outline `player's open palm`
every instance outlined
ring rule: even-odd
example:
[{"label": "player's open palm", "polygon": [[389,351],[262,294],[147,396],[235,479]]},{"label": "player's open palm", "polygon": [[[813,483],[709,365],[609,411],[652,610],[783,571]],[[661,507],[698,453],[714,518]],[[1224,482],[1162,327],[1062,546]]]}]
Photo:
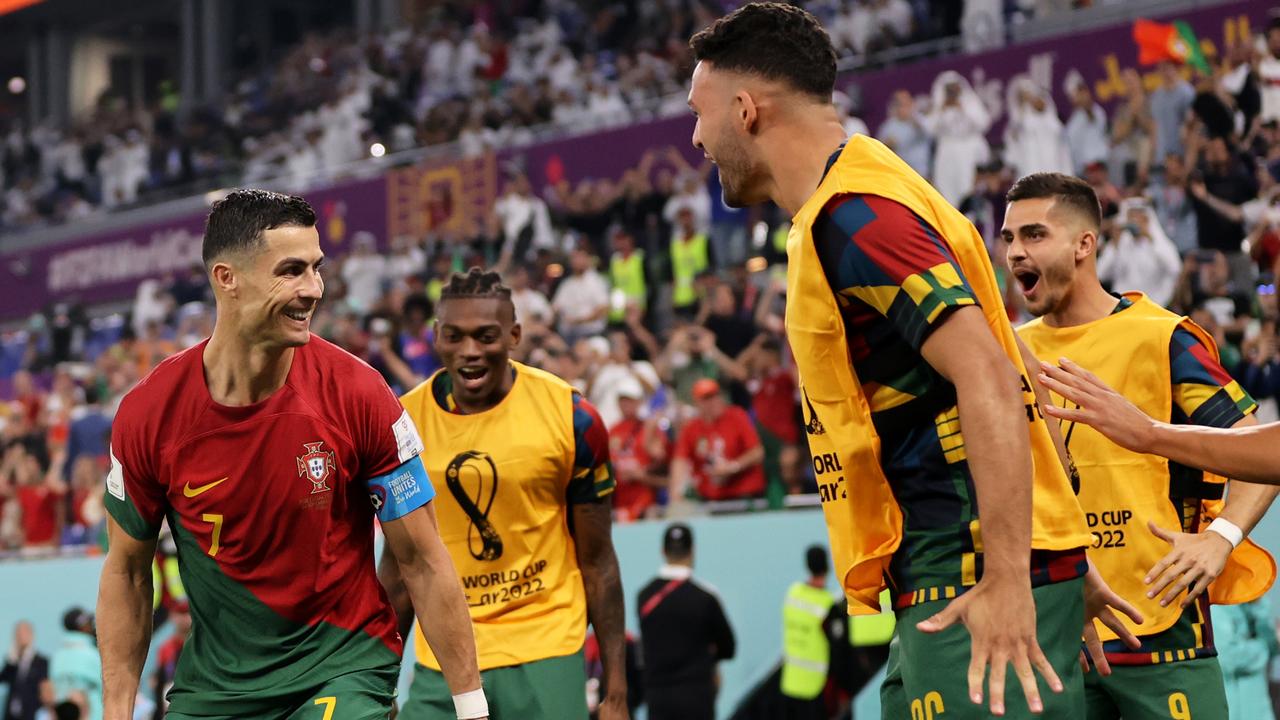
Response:
[{"label": "player's open palm", "polygon": [[1171,545],[1170,552],[1147,572],[1144,582],[1150,586],[1146,596],[1153,598],[1162,592],[1161,606],[1169,606],[1185,589],[1187,593],[1180,605],[1185,608],[1190,604],[1221,574],[1233,549],[1231,542],[1216,532],[1205,532],[1192,534],[1166,530],[1149,521],[1149,530],[1158,537]]},{"label": "player's open palm", "polygon": [[1143,434],[1152,424],[1152,419],[1090,372],[1064,358],[1059,368],[1043,362],[1039,379],[1043,386],[1065,399],[1067,407],[1049,406],[1043,409],[1045,413],[1066,422],[1077,422],[1089,425],[1117,444],[1136,452],[1144,452]]},{"label": "player's open palm", "polygon": [[1043,706],[1035,674],[1037,670],[1055,693],[1063,692],[1063,686],[1054,669],[1040,648],[1036,636],[1036,611],[1028,579],[1005,581],[985,578],[970,590],[932,617],[918,624],[917,629],[927,633],[939,632],[957,623],[964,624],[971,637],[971,658],[968,670],[968,683],[970,698],[976,705],[983,702],[983,681],[989,665],[989,707],[993,715],[1002,716],[1005,711],[1005,690],[1007,667],[1011,663],[1032,712],[1041,713]]}]

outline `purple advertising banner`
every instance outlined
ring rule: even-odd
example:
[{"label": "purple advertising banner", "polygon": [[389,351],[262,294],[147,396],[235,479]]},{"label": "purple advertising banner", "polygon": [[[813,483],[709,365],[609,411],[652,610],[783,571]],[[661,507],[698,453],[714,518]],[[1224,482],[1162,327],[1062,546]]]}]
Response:
[{"label": "purple advertising banner", "polygon": [[[205,210],[159,222],[102,233],[91,233],[74,241],[17,251],[0,256],[0,319],[11,320],[35,313],[54,301],[94,303],[132,298],[140,281],[181,271],[201,262],[200,252]],[[385,237],[387,222],[385,180],[380,177],[372,180],[356,181],[306,194],[316,211],[322,244],[326,252],[340,252],[353,233],[366,230],[379,238]]]},{"label": "purple advertising banner", "polygon": [[[956,55],[887,69],[846,74],[838,79],[837,86],[860,101],[861,116],[874,134],[886,117],[893,92],[904,88],[920,99],[929,96],[936,77],[947,71],[956,71],[970,82],[993,118],[993,140],[1003,126],[1006,113],[1006,87],[1020,76],[1028,77],[1043,89],[1052,90],[1059,114],[1065,123],[1072,110],[1066,89],[1075,77],[1088,82],[1097,100],[1109,111],[1123,91],[1122,72],[1131,68],[1140,71],[1148,90],[1157,86],[1155,67],[1140,67],[1130,23],[969,55]],[[1265,28],[1271,3],[1249,0],[1164,16],[1156,15],[1149,19],[1161,22],[1186,21],[1195,31],[1205,55],[1212,63],[1225,49]]]},{"label": "purple advertising banner", "polygon": [[575,183],[585,179],[618,179],[622,173],[638,164],[646,151],[675,146],[694,167],[701,161],[701,152],[692,148],[694,118],[690,115],[655,121],[646,124],[605,131],[589,136],[550,142],[511,153],[522,160],[524,169],[535,187],[540,188],[564,178]]}]

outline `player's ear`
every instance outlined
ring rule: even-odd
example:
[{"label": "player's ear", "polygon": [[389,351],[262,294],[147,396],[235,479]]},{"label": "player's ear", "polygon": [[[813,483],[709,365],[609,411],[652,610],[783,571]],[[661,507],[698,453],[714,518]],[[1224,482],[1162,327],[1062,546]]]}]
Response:
[{"label": "player's ear", "polygon": [[518,322],[514,322],[511,327],[509,337],[509,349],[514,350],[519,347],[522,337],[522,325]]},{"label": "player's ear", "polygon": [[237,297],[238,287],[238,280],[237,275],[233,267],[228,263],[224,261],[220,261],[215,263],[210,270],[210,277],[211,283],[215,290],[233,297]]},{"label": "player's ear", "polygon": [[1076,246],[1076,260],[1080,261],[1091,255],[1096,255],[1098,240],[1097,232],[1093,230],[1085,230],[1078,235]]},{"label": "player's ear", "polygon": [[753,97],[745,88],[735,94],[735,109],[737,113],[737,119],[743,131],[752,135],[756,129],[758,118],[758,107]]}]

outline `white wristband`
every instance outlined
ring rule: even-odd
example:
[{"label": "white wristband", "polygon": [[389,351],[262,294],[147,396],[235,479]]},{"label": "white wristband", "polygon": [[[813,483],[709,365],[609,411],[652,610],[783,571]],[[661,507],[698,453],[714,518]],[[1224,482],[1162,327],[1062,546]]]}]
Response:
[{"label": "white wristband", "polygon": [[1213,520],[1205,530],[1215,532],[1230,542],[1233,548],[1239,545],[1244,538],[1244,533],[1238,526],[1223,518],[1220,517]]},{"label": "white wristband", "polygon": [[455,707],[456,715],[459,720],[471,720],[488,717],[489,713],[487,701],[484,691],[480,688],[475,690],[452,696]]}]

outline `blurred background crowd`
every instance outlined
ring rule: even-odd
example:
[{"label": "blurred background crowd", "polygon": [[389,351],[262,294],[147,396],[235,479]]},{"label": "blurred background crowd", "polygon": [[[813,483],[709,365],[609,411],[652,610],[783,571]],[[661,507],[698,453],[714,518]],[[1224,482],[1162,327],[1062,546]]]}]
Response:
[{"label": "blurred background crowd", "polygon": [[[509,159],[514,148],[687,114],[688,36],[741,3],[734,0],[444,0],[406,0],[398,29],[366,32],[344,19],[301,28],[295,38],[256,42],[233,33],[224,91],[195,95],[138,65],[128,94],[114,81],[83,112],[60,121],[12,111],[0,89],[0,259],[7,264],[38,237],[93,232],[100,224],[146,222],[158,203],[244,184],[310,194],[328,183],[446,160],[504,158],[483,211],[448,229],[343,236],[324,266],[325,293],[311,328],[374,366],[397,392],[409,391],[442,367],[433,349],[435,306],[450,275],[476,265],[498,269],[511,289],[524,336],[513,357],[566,379],[597,407],[610,432],[616,522],[819,506],[791,353],[783,328],[788,217],[776,207],[727,208],[713,166],[688,149],[688,135],[664,136],[626,151],[638,161],[611,177],[552,172]],[[860,73],[1013,44],[1020,29],[1124,10],[1119,0],[804,0],[833,35],[844,79],[834,99],[848,131],[882,139],[969,218],[985,237],[1011,319],[1026,321],[1019,282],[1005,271],[1001,229],[1008,187],[1027,172],[1062,171],[1082,176],[1097,190],[1106,217],[1098,271],[1113,292],[1136,290],[1203,325],[1217,341],[1224,365],[1261,404],[1260,420],[1276,420],[1280,392],[1277,281],[1280,276],[1280,9],[1208,54],[1122,69],[1092,84],[1072,70],[1029,71],[993,90],[981,72],[942,72],[869,107],[857,90]],[[141,281],[131,302],[82,304],[67,293],[30,317],[0,323],[0,559],[93,554],[104,543],[102,493],[112,418],[123,396],[160,361],[209,337],[215,313],[204,269],[200,264]],[[92,617],[74,606],[62,618],[61,664],[75,690],[34,684],[19,700],[51,717],[95,717]],[[162,534],[154,570],[158,636],[144,693],[159,701],[190,626],[172,539]],[[1256,679],[1279,648],[1262,607],[1237,623],[1215,619],[1220,644],[1250,655],[1222,656],[1227,675]],[[30,624],[18,623],[0,684],[34,676],[40,662]],[[182,7],[201,13],[219,0],[183,0]],[[6,73],[5,28],[0,24],[0,72]],[[10,694],[0,717],[30,717],[14,713]],[[23,95],[15,76],[4,90]],[[359,8],[393,2],[354,0]],[[18,299],[0,284],[3,303]]]}]

